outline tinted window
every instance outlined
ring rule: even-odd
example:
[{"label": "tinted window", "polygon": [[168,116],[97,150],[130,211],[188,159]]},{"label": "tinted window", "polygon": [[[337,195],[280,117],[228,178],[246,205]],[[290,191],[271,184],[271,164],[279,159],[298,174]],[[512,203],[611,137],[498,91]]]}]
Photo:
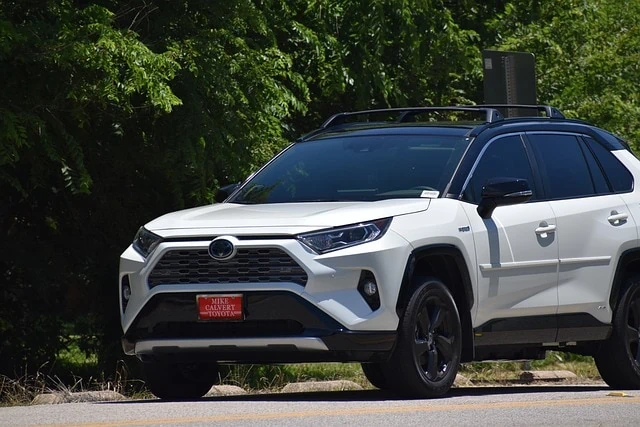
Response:
[{"label": "tinted window", "polygon": [[607,194],[612,192],[607,180],[602,170],[602,168],[596,160],[591,150],[582,143],[580,145],[587,162],[593,181],[593,182],[597,194]]},{"label": "tinted window", "polygon": [[231,202],[236,203],[276,203],[326,201],[371,201],[394,198],[408,198],[433,197],[434,192],[442,193],[469,141],[464,136],[430,135],[368,135],[366,136],[334,137],[297,143],[284,152],[249,181]]},{"label": "tinted window", "polygon": [[508,136],[497,139],[490,143],[480,160],[464,193],[464,199],[476,204],[480,202],[482,188],[488,179],[501,177],[518,178],[523,178],[528,181],[533,191],[534,182],[528,157],[520,136]]},{"label": "tinted window", "polygon": [[540,168],[543,175],[548,199],[555,199],[568,198],[592,195],[596,194],[592,178],[584,155],[577,138],[571,135],[543,134],[532,134],[528,136],[540,161]]},{"label": "tinted window", "polygon": [[620,162],[614,155],[599,143],[591,138],[585,138],[589,147],[602,167],[614,191],[621,192],[631,191],[633,187],[633,179],[630,173]]}]

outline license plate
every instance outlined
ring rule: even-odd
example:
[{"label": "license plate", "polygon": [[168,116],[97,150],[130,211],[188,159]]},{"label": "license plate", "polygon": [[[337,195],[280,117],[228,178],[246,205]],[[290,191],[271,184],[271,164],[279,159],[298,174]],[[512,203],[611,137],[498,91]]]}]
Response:
[{"label": "license plate", "polygon": [[198,309],[198,320],[243,320],[243,312],[242,308],[243,304],[243,298],[242,294],[218,294],[214,295],[197,295]]}]

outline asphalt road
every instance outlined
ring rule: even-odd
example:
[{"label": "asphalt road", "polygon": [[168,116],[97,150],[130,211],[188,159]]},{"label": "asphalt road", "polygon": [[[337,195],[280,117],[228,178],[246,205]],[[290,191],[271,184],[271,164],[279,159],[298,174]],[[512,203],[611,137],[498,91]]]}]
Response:
[{"label": "asphalt road", "polygon": [[171,426],[175,425],[260,426],[369,426],[456,425],[490,426],[515,425],[555,426],[577,425],[640,426],[640,391],[627,391],[628,397],[610,396],[611,389],[599,386],[561,386],[551,387],[529,386],[456,388],[446,398],[427,400],[400,400],[378,391],[254,395],[210,398],[191,402],[164,402],[153,400],[110,403],[86,403],[0,408],[0,426]]}]

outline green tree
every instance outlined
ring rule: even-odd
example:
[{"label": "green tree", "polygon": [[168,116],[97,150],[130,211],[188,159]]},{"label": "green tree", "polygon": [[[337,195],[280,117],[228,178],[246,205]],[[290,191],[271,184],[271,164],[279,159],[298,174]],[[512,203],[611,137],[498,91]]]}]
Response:
[{"label": "green tree", "polygon": [[481,24],[502,2],[423,0],[332,0],[224,0],[0,0],[0,227],[0,373],[51,361],[61,346],[62,324],[84,337],[84,348],[98,352],[105,363],[120,357],[116,278],[118,255],[128,245],[138,226],[165,212],[210,202],[217,186],[243,179],[293,138],[316,127],[334,112],[372,107],[466,103],[476,99],[481,75],[479,50],[484,40],[503,30]]},{"label": "green tree", "polygon": [[405,0],[379,0],[371,1],[323,0],[303,1],[262,1],[263,8],[268,9],[279,46],[292,55],[294,70],[304,77],[310,93],[307,115],[290,122],[297,133],[311,129],[335,112],[376,107],[460,104],[469,103],[481,78],[480,56],[477,44],[477,34],[474,30],[461,28],[455,21],[452,10],[442,1],[425,0],[409,2]]},{"label": "green tree", "polygon": [[0,93],[0,233],[0,272],[3,283],[0,300],[0,372],[9,372],[51,361],[61,345],[61,324],[69,324],[86,338],[85,348],[98,351],[109,362],[120,356],[116,277],[118,255],[129,243],[138,226],[166,211],[208,202],[219,181],[227,182],[244,176],[284,144],[282,120],[292,111],[304,110],[305,86],[292,70],[290,57],[277,49],[262,13],[249,1],[210,2],[206,1],[118,1],[88,2],[62,0],[45,2],[0,2],[0,73],[4,90]]},{"label": "green tree", "polygon": [[[114,15],[104,7],[93,5],[78,9],[70,0],[45,2],[25,1],[0,1],[0,79],[4,88],[0,93],[0,230],[0,272],[3,282],[0,307],[0,370],[8,372],[28,361],[34,366],[50,359],[60,345],[60,325],[64,312],[72,306],[74,290],[92,287],[88,256],[99,249],[100,240],[91,242],[92,234],[102,233],[110,222],[90,231],[96,224],[91,222],[90,193],[98,176],[90,170],[92,161],[112,148],[110,143],[117,142],[120,123],[133,117],[166,113],[180,103],[168,84],[180,67],[169,53],[155,53],[139,40],[135,32],[113,27]],[[82,302],[87,311],[100,304],[99,300]],[[98,265],[105,260],[93,259]]]},{"label": "green tree", "polygon": [[636,88],[640,85],[640,27],[636,18],[640,12],[640,1],[622,2],[611,0],[572,0],[563,3],[561,8],[556,3],[523,1],[511,2],[500,16],[491,25],[499,35],[498,45],[501,49],[533,52],[536,56],[538,77],[539,101],[559,107],[566,115],[590,121],[628,139],[635,149],[640,148],[640,96]]}]

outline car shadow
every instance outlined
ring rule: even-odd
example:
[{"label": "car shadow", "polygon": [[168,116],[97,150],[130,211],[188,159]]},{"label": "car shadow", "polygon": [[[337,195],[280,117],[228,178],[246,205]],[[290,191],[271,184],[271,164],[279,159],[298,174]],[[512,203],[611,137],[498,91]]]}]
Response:
[{"label": "car shadow", "polygon": [[[405,398],[386,391],[376,390],[360,390],[356,391],[328,391],[285,393],[265,393],[228,396],[213,396],[189,401],[212,402],[228,401],[233,402],[303,402],[307,401],[311,402],[320,401],[331,402],[356,401],[395,401],[422,400],[417,398]],[[581,393],[612,390],[607,385],[518,385],[516,386],[489,386],[457,387],[452,389],[445,396],[428,400],[448,399],[457,397],[502,395],[515,395],[519,394],[560,392]],[[127,404],[138,403],[153,404],[167,402],[159,399],[147,399],[143,400],[132,400],[112,402],[100,402],[111,404]]]}]

